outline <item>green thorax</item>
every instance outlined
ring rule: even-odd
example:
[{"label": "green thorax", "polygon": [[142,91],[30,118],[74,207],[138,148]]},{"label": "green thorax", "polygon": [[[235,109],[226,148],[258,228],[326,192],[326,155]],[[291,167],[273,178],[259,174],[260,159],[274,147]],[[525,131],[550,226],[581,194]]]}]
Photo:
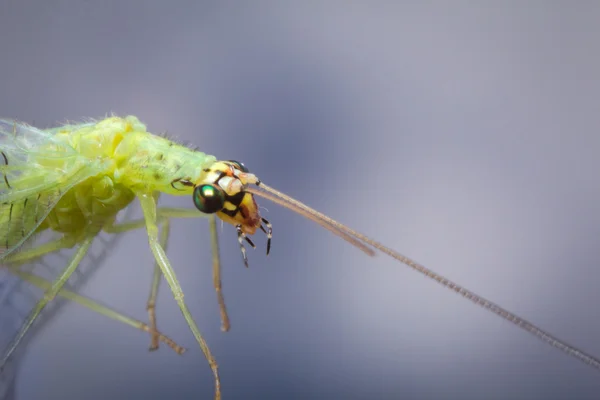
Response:
[{"label": "green thorax", "polygon": [[191,195],[193,187],[180,184],[180,182],[198,182],[206,172],[204,170],[216,161],[214,157],[191,149],[146,131],[146,127],[135,117],[129,116],[125,118],[111,117],[98,122],[67,126],[56,128],[51,131],[57,139],[66,141],[83,157],[100,166],[98,174],[89,178],[70,189],[61,199],[45,220],[38,230],[50,229],[67,233],[90,229],[99,229],[132,201],[137,193],[146,193],[159,192],[175,195]]},{"label": "green thorax", "polygon": [[204,170],[216,161],[215,157],[189,148],[162,137],[147,132],[145,125],[132,115],[124,118],[111,117],[98,122],[76,126],[66,132],[70,144],[81,154],[91,159],[103,159],[105,163],[105,172],[115,183],[135,191],[152,192],[156,191],[176,195],[191,195],[192,188],[176,184],[181,181],[198,182],[205,173]]}]

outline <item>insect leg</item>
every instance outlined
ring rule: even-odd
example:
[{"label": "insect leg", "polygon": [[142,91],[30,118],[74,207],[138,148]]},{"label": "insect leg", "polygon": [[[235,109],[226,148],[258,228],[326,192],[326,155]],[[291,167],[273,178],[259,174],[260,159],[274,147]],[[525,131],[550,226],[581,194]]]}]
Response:
[{"label": "insect leg", "polygon": [[215,382],[215,400],[221,400],[220,381],[217,364],[207,344],[199,330],[184,300],[182,290],[175,273],[170,263],[164,250],[160,245],[158,231],[156,202],[151,193],[138,193],[138,198],[140,201],[146,223],[146,227],[148,235],[149,245],[157,263],[159,266],[172,291],[174,297],[184,317],[201,348],[206,358],[213,373]]},{"label": "insect leg", "polygon": [[220,256],[218,238],[217,225],[215,216],[211,215],[209,223],[211,238],[213,273],[213,282],[216,293],[220,311],[222,324],[220,329],[225,332],[229,331],[230,327],[230,323],[225,304],[224,298],[222,293],[221,276],[220,272],[221,270]]},{"label": "insect leg", "polygon": [[[213,282],[217,297],[221,318],[221,330],[225,332],[229,331],[230,327],[230,323],[222,291],[221,276],[221,268],[216,218],[215,215],[208,215],[197,212],[197,210],[173,208],[159,208],[157,211],[157,218],[189,218],[208,217],[211,241],[213,272]],[[156,265],[151,295],[148,304],[148,310],[150,313],[150,304],[154,305],[158,284],[159,275],[158,265]],[[166,234],[164,224],[161,233],[161,244],[166,252],[166,247],[167,237],[163,235],[168,235],[168,225]],[[151,296],[154,292],[154,297]]]},{"label": "insect leg", "polygon": [[[217,297],[221,318],[221,330],[225,332],[229,331],[230,327],[230,323],[222,291],[221,276],[221,268],[216,218],[215,215],[208,215],[197,212],[197,210],[173,208],[159,208],[157,211],[157,218],[189,218],[208,217],[211,241],[213,272],[213,282]],[[159,268],[156,264],[152,290],[148,305],[148,311],[151,311],[150,305],[154,306],[159,280]],[[161,244],[166,252],[166,246],[169,226],[163,225],[161,233]],[[165,219],[165,223],[168,223],[169,219]],[[151,320],[156,318],[151,315]]]},{"label": "insect leg", "polygon": [[[152,333],[152,328],[141,322],[117,312],[76,293],[63,288],[57,295],[84,306],[93,311],[105,316],[146,332]],[[48,290],[51,286],[51,283],[44,279],[33,274],[21,271],[9,271],[14,275],[27,282],[44,290]],[[183,354],[186,350],[168,337],[162,334],[158,333],[158,338],[174,350],[177,354]]]},{"label": "insect leg", "polygon": [[6,258],[2,259],[2,264],[19,265],[28,262],[45,255],[65,248],[70,248],[74,246],[76,242],[74,237],[70,236],[65,236],[65,237],[39,245],[39,246],[23,251],[9,254]]},{"label": "insect leg", "polygon": [[[221,330],[225,332],[230,330],[230,323],[226,308],[222,291],[222,287],[220,273],[220,260],[216,219],[214,215],[209,216],[209,225],[211,237],[212,258],[213,270],[213,282],[217,297],[221,318]],[[161,245],[166,253],[169,230],[170,228],[169,223],[170,218],[190,218],[207,217],[207,215],[197,212],[197,210],[173,208],[159,208],[157,211],[157,219],[163,221],[161,228]],[[157,293],[160,280],[160,269],[158,265],[155,265],[152,287],[147,308],[152,326],[156,326],[155,306]],[[158,348],[158,342],[154,340],[151,346],[151,350]]]},{"label": "insect leg", "polygon": [[[168,238],[170,231],[170,218],[205,218],[209,216],[192,209],[162,207],[157,209],[157,224],[161,226],[161,231],[160,244],[166,253]],[[149,317],[150,327],[157,331],[155,306],[160,282],[161,273],[158,264],[155,264],[151,289],[147,304],[147,310]],[[107,225],[104,230],[110,233],[119,233],[137,229],[144,227],[146,223],[144,219],[140,219],[123,223]],[[158,349],[159,345],[157,336],[153,334],[151,339],[151,343],[149,349],[152,351]],[[227,316],[225,313],[225,319],[223,323],[223,327],[227,326],[228,331],[229,325]],[[215,235],[216,233],[216,224],[215,226]]]},{"label": "insect leg", "polygon": [[9,347],[6,353],[0,361],[0,369],[2,369],[25,335],[37,317],[44,308],[59,292],[75,270],[76,270],[82,259],[84,258],[92,243],[95,235],[89,235],[84,237],[79,247],[76,251],[67,267],[63,271],[59,277],[53,282],[51,286],[37,304],[30,314],[17,335]]},{"label": "insect leg", "polygon": [[[159,346],[159,335],[156,322],[156,318],[155,307],[158,288],[160,281],[160,267],[155,262],[151,291],[147,303],[147,309],[151,331],[151,343],[149,349],[151,351],[157,350]],[[104,231],[110,233],[120,233],[132,230],[140,229],[145,226],[145,219],[141,219],[118,224],[112,223],[104,227]],[[168,218],[161,218],[159,215],[158,219],[161,226],[161,244],[166,252],[166,247],[169,231],[169,222]],[[156,212],[160,214],[160,209]]]},{"label": "insect leg", "polygon": [[[157,223],[158,223],[167,218],[209,218],[209,215],[201,213],[196,210],[183,208],[178,208],[162,207],[156,209]],[[146,221],[144,218],[130,221],[116,224],[109,224],[102,229],[106,232],[113,234],[126,232],[146,227]]]},{"label": "insect leg", "polygon": [[[146,307],[148,313],[150,325],[155,330],[151,337],[150,351],[158,349],[159,343],[157,333],[158,333],[156,321],[156,300],[161,276],[161,272],[158,263],[155,263],[154,267],[152,284]],[[161,227],[160,244],[166,253],[167,247],[170,230],[170,223],[168,218],[161,219],[159,215],[159,219],[162,220]]]}]

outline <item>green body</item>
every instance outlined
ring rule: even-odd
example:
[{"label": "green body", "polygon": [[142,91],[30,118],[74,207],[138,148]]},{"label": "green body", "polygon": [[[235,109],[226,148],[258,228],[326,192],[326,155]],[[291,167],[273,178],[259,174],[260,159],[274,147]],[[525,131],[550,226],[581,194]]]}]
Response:
[{"label": "green body", "polygon": [[178,182],[200,180],[205,169],[216,161],[215,157],[177,144],[167,139],[147,132],[145,126],[135,117],[129,116],[125,118],[111,117],[97,122],[64,126],[45,131],[7,121],[0,121],[0,164],[0,173],[4,174],[0,182],[0,259],[4,258],[20,246],[34,233],[49,229],[62,233],[71,238],[74,244],[85,233],[97,233],[114,220],[116,214],[130,204],[137,192],[151,193],[160,192],[175,195],[191,195],[193,189]]}]

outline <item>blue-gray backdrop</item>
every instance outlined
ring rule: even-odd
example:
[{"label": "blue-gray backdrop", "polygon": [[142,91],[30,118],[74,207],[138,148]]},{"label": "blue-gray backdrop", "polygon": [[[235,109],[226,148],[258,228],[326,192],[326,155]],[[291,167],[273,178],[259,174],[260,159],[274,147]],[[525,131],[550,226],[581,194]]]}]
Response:
[{"label": "blue-gray backdrop", "polygon": [[[156,133],[166,131],[218,157],[241,160],[268,183],[366,233],[596,355],[600,355],[599,283],[600,279],[600,112],[600,6],[598,2],[501,1],[378,2],[38,1],[3,0],[0,5],[0,115],[47,127],[68,119],[136,114]],[[225,226],[221,232],[224,289],[233,325],[230,333],[221,333],[211,274],[206,221],[175,221],[169,252],[193,314],[219,362],[225,399],[599,399],[600,374],[386,257],[369,258],[321,228],[267,201],[260,201],[275,230],[271,257],[264,257],[264,239],[256,237],[260,250],[250,252],[250,269],[243,268],[233,227]],[[165,284],[159,300],[159,327],[190,350],[182,357],[165,348],[148,353],[148,335],[95,314],[70,303],[43,324],[20,358],[15,399],[210,399],[213,392],[212,376]],[[145,303],[151,279],[152,258],[143,232],[125,234],[80,292],[132,316],[146,321]],[[190,198],[164,198],[164,204],[192,206]]]}]

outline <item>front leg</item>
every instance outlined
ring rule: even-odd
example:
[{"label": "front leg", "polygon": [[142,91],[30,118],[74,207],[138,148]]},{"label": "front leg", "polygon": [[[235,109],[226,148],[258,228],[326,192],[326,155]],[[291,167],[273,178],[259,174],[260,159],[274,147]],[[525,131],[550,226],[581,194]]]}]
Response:
[{"label": "front leg", "polygon": [[[161,273],[160,268],[157,263],[155,263],[153,275],[153,279],[151,289],[146,308],[148,313],[151,332],[151,341],[149,351],[156,351],[159,347],[159,333],[156,321],[156,311],[155,307]],[[140,229],[145,227],[145,220],[141,219],[117,224],[111,223],[104,228],[105,232],[115,234]],[[169,218],[160,214],[161,209],[158,209],[157,223],[161,226],[161,245],[166,252],[170,227]]]},{"label": "front leg", "polygon": [[157,263],[170,288],[177,303],[184,317],[201,348],[206,358],[213,373],[215,382],[215,400],[221,400],[220,381],[217,364],[207,344],[199,330],[184,300],[184,295],[175,273],[164,250],[160,244],[159,239],[159,231],[157,223],[157,212],[156,201],[152,193],[137,193],[143,212],[148,235],[149,245]]},{"label": "front leg", "polygon": [[[173,218],[209,218],[209,227],[211,239],[213,274],[213,282],[217,297],[222,323],[221,330],[227,332],[230,328],[230,323],[222,291],[221,276],[221,268],[218,239],[217,225],[215,216],[201,213],[194,209],[161,207],[156,210],[157,218],[157,223],[160,227],[160,244],[164,251],[167,251],[168,240],[170,231],[170,220]],[[155,262],[151,289],[147,303],[147,310],[149,317],[150,327],[158,333],[156,321],[156,302],[161,275],[160,267]],[[112,223],[106,226],[104,230],[109,233],[120,233],[139,229],[145,227],[145,219],[131,221],[117,224]],[[159,344],[157,334],[152,334],[150,349],[152,351],[157,349]]]}]

